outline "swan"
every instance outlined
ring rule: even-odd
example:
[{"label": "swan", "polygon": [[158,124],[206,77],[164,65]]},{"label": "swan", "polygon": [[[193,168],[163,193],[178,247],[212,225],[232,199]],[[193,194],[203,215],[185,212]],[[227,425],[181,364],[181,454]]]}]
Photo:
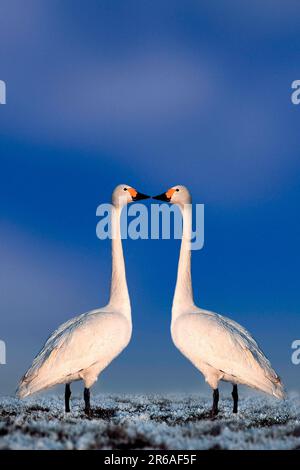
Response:
[{"label": "swan", "polygon": [[59,384],[65,384],[65,411],[70,412],[69,402],[71,394],[70,384],[74,381],[83,380],[84,389],[85,412],[88,416],[91,412],[90,403],[90,389],[97,379],[99,374],[117,357],[130,341],[132,330],[131,311],[130,300],[127,285],[121,237],[120,219],[122,208],[128,203],[148,198],[150,197],[138,192],[129,185],[117,185],[112,195],[112,210],[111,217],[112,239],[112,273],[109,303],[104,307],[93,310],[71,319],[59,327],[49,338],[40,352],[33,361],[32,365],[20,381],[17,392],[20,399]]},{"label": "swan", "polygon": [[255,340],[246,329],[234,321],[218,314],[198,307],[194,304],[191,273],[191,240],[192,220],[191,197],[187,188],[180,184],[171,188],[165,193],[155,196],[154,199],[178,205],[181,211],[183,219],[183,229],[178,268],[177,279],[172,308],[171,331],[172,340],[181,353],[189,359],[193,364],[204,376],[206,381],[213,390],[213,403],[210,416],[214,417],[218,412],[219,393],[218,386],[219,381],[227,381],[232,383],[233,413],[238,413],[238,384],[243,384],[262,391],[281,399],[284,398],[284,389],[281,381]]}]

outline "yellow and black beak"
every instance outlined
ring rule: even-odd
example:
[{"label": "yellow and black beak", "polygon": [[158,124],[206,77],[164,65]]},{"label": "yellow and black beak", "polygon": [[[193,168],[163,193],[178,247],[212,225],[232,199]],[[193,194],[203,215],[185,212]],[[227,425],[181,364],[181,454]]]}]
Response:
[{"label": "yellow and black beak", "polygon": [[133,201],[137,201],[150,198],[152,196],[149,196],[139,192],[138,191],[136,195],[132,197]]},{"label": "yellow and black beak", "polygon": [[163,193],[161,194],[156,196],[152,196],[153,199],[160,200],[166,202],[170,202],[171,198],[171,197],[168,196],[167,193]]},{"label": "yellow and black beak", "polygon": [[129,188],[128,191],[130,192],[132,199],[134,202],[137,201],[150,198],[150,196],[144,194],[137,191],[133,188]]},{"label": "yellow and black beak", "polygon": [[153,196],[153,199],[160,200],[166,202],[171,202],[171,199],[173,195],[176,190],[175,188],[170,188],[168,191],[162,194],[155,196]]}]

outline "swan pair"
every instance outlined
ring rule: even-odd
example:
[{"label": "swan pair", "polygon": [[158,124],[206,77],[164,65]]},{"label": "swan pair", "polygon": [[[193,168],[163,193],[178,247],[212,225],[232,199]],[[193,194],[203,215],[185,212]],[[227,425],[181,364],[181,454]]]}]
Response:
[{"label": "swan pair", "polygon": [[[150,198],[127,185],[118,185],[112,194],[112,274],[109,304],[101,309],[96,309],[74,318],[60,326],[50,337],[20,382],[17,393],[22,398],[58,384],[65,384],[65,411],[70,412],[71,382],[82,379],[84,383],[85,414],[91,414],[90,389],[100,374],[110,363],[129,343],[132,332],[131,307],[127,285],[120,229],[120,220],[122,208],[127,204],[135,201]],[[217,415],[219,397],[218,384],[221,380],[233,383],[233,413],[238,412],[238,384],[244,384],[279,398],[284,398],[283,384],[266,357],[248,331],[232,320],[218,314],[199,308],[194,304],[191,274],[191,232],[192,228],[191,195],[186,187],[178,184],[153,199],[179,205],[183,219],[183,229],[176,286],[174,296],[172,310],[171,333],[174,344],[194,365],[204,376],[206,381],[213,390],[212,416]]]}]

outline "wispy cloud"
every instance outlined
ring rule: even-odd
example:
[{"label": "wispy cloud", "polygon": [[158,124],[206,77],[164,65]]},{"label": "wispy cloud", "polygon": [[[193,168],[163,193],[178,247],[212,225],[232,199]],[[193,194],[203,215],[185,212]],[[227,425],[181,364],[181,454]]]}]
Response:
[{"label": "wispy cloud", "polygon": [[[102,25],[108,18],[106,27],[98,32],[94,20],[92,31],[80,28],[82,19],[75,8],[72,16],[68,4],[31,1],[25,4],[14,0],[3,4],[6,13],[0,33],[1,46],[5,51],[3,69],[8,76],[8,98],[11,105],[6,107],[2,128],[4,134],[44,145],[73,148],[82,151],[85,159],[95,154],[105,153],[117,163],[121,159],[162,184],[168,175],[176,180],[185,172],[188,165],[191,170],[186,178],[193,182],[196,173],[201,184],[201,195],[217,201],[244,201],[254,197],[253,188],[255,184],[255,196],[259,198],[283,184],[287,174],[294,173],[297,162],[292,156],[292,127],[283,112],[277,113],[278,102],[274,102],[274,96],[285,95],[288,102],[288,73],[286,69],[278,70],[276,57],[269,64],[260,63],[255,75],[249,78],[246,72],[250,66],[245,60],[242,49],[231,54],[230,46],[235,42],[229,37],[221,37],[222,45],[215,38],[209,43],[201,38],[201,29],[192,28],[193,33],[185,34],[180,19],[180,5],[175,3],[176,20],[172,22],[165,4],[149,12],[147,8],[138,10],[138,18],[145,27],[145,33],[140,26],[136,42],[129,28],[132,24],[131,15],[122,10],[128,29],[115,30],[115,43],[109,33],[109,21],[114,23],[118,10],[111,14],[94,3],[89,8],[95,9]],[[188,2],[186,15],[195,15],[195,22],[201,22],[203,15],[216,28],[221,17],[225,30],[227,25],[233,31],[245,23],[245,34],[241,39],[251,45],[253,38],[261,40],[257,21],[276,29],[281,18],[286,33],[295,20],[293,1],[287,2],[282,15],[279,1],[261,3],[256,1],[242,5],[234,0],[227,2],[212,2],[211,7],[202,9],[194,2]],[[146,19],[148,15],[156,23],[159,32],[157,37],[149,37]],[[11,61],[12,47],[19,52],[17,61]],[[266,78],[276,73],[280,78],[268,82]],[[167,23],[163,29],[159,12]],[[65,27],[69,33],[66,37],[61,34]],[[219,15],[213,14],[217,7]]]}]

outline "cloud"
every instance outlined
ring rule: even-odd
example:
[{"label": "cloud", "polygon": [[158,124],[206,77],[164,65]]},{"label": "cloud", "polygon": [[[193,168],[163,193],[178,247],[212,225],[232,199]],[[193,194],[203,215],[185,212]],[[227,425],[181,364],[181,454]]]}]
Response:
[{"label": "cloud", "polygon": [[[299,4],[297,0],[286,0],[283,5],[282,0],[254,0],[241,2],[238,0],[218,0],[210,2],[210,6],[209,10],[210,14],[214,16],[216,22],[222,23],[223,27],[230,26],[231,31],[243,29],[243,32],[255,36],[262,34],[265,36],[272,34],[277,35],[283,35],[287,33],[291,33],[292,30],[297,31],[299,22]],[[198,12],[202,11],[200,6],[197,7]]]},{"label": "cloud", "polygon": [[[69,311],[74,306],[73,316],[80,312],[80,308],[84,302],[84,298],[92,297],[91,279],[96,275],[89,261],[90,271],[86,265],[84,278],[79,274],[83,268],[84,262],[78,248],[76,253],[63,246],[59,247],[55,242],[48,239],[30,235],[23,232],[16,226],[0,223],[0,251],[1,263],[0,268],[1,290],[1,307],[5,322],[11,329],[20,319],[21,325],[34,326],[37,320],[54,324],[58,319],[63,320]],[[103,299],[107,298],[107,292],[102,289]],[[104,273],[108,269],[104,261],[103,266]]]},{"label": "cloud", "polygon": [[59,89],[55,87],[49,91],[53,108],[49,113],[53,114],[62,126],[65,121],[70,129],[80,129],[82,133],[89,132],[93,134],[97,131],[98,136],[102,138],[116,133],[125,136],[130,132],[138,133],[142,130],[160,128],[166,121],[177,122],[197,111],[204,112],[213,90],[213,82],[208,66],[204,62],[194,61],[180,53],[173,56],[162,50],[154,51],[147,55],[133,55],[113,61],[106,61],[89,63],[81,62],[75,73],[73,69],[61,70],[56,79],[65,86]]},{"label": "cloud", "polygon": [[[73,148],[82,152],[85,161],[106,153],[117,165],[121,158],[123,166],[134,166],[136,173],[145,174],[162,185],[168,176],[176,181],[184,174],[187,183],[197,185],[203,196],[219,202],[236,200],[240,203],[256,197],[260,198],[280,187],[297,164],[293,156],[292,128],[287,121],[285,112],[278,113],[274,97],[285,93],[288,101],[289,85],[286,81],[286,91],[281,90],[288,71],[281,67],[280,57],[266,64],[258,60],[252,78],[248,76],[252,66],[237,47],[231,55],[230,44],[221,38],[204,42],[198,27],[192,38],[177,18],[174,24],[168,20],[165,29],[159,24],[157,37],[149,36],[152,23],[152,30],[159,20],[159,8],[151,13],[148,28],[145,19],[147,11],[138,11],[137,16],[146,30],[145,35],[140,25],[136,42],[130,30],[134,23],[130,14],[125,12],[120,35],[115,23],[117,11],[110,15],[94,4],[89,13],[94,10],[92,35],[87,27],[87,11],[83,19],[73,11],[73,21],[69,23],[70,7],[31,1],[26,8],[14,0],[13,5],[17,12],[15,18],[9,2],[5,2],[7,24],[16,26],[22,23],[16,35],[6,26],[0,33],[2,45],[8,47],[2,69],[8,74],[8,100],[1,129],[4,135],[47,146]],[[262,40],[253,24],[257,25],[256,15],[261,12],[264,22],[276,24],[279,13],[279,2],[263,4],[257,1],[240,6],[238,2],[229,1],[226,13],[223,6],[228,2],[218,2],[203,10],[203,14],[214,19],[214,29],[219,24],[220,18],[229,21],[232,31],[244,23],[247,33],[241,38],[251,47],[253,36]],[[288,3],[283,13],[285,25],[293,23],[293,2]],[[200,23],[202,10],[192,2],[187,10],[190,14],[196,11],[195,21]],[[9,52],[11,34],[18,61],[12,61]],[[107,26],[99,32],[95,28],[97,16]],[[280,79],[266,80],[276,72]],[[179,14],[180,9],[177,3],[174,10]],[[187,14],[187,26],[191,23]]]},{"label": "cloud", "polygon": [[49,25],[47,18],[51,12],[49,8],[49,2],[38,0],[28,0],[25,2],[21,0],[1,0],[0,13],[0,50],[3,50],[3,60],[8,55],[15,53],[19,54],[22,49],[24,54],[28,54],[28,47],[37,47],[34,41],[38,36],[41,41],[47,38],[49,32],[41,27],[45,22]]}]

